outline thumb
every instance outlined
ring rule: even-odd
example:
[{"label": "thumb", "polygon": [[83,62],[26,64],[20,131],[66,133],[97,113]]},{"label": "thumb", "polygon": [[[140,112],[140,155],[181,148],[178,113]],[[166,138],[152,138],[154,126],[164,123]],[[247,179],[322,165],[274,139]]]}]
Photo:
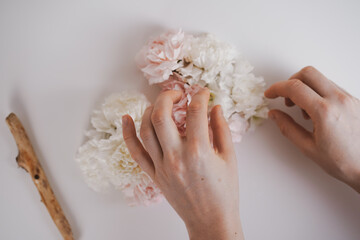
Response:
[{"label": "thumb", "polygon": [[305,153],[309,153],[314,147],[314,140],[312,134],[297,123],[287,114],[279,110],[271,110],[268,115],[271,120],[275,121],[282,134],[286,137]]},{"label": "thumb", "polygon": [[218,106],[213,107],[210,114],[210,124],[213,134],[213,143],[215,148],[220,154],[224,154],[225,156],[233,153],[234,149],[233,150],[233,145],[231,133],[226,120],[223,115],[223,113],[220,105],[216,105]]}]

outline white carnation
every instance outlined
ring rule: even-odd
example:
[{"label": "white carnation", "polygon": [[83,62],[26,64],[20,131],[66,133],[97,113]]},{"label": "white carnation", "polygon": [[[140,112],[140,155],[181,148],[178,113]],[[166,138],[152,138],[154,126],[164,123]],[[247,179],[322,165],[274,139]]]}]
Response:
[{"label": "white carnation", "polygon": [[234,142],[240,141],[242,135],[246,130],[251,129],[264,118],[267,116],[267,108],[263,94],[264,92],[265,83],[262,77],[256,77],[252,72],[254,68],[233,46],[219,40],[210,34],[205,34],[198,36],[194,36],[188,37],[188,44],[189,48],[185,51],[184,60],[180,68],[176,69],[190,85],[198,84],[200,86],[209,88],[211,93],[211,97],[209,106],[221,105],[223,110],[224,115],[230,124]]},{"label": "white carnation", "polygon": [[228,120],[228,122],[229,128],[232,134],[232,138],[233,142],[240,142],[244,133],[248,130],[249,126],[249,121],[248,121],[242,116],[238,113],[234,113]]},{"label": "white carnation", "polygon": [[191,63],[198,68],[203,69],[201,80],[203,80],[207,83],[211,82],[217,75],[221,74],[225,74],[233,71],[233,64],[237,55],[237,52],[235,48],[229,44],[218,40],[214,35],[210,34],[203,34],[196,37],[189,38],[189,48],[185,53],[185,61]]},{"label": "white carnation", "polygon": [[234,86],[233,87],[231,96],[235,103],[235,108],[237,112],[243,113],[245,118],[247,119],[256,114],[256,110],[264,104],[264,98],[263,96],[265,84],[262,77],[256,77],[252,74],[248,74],[243,76],[239,78],[235,78]]},{"label": "white carnation", "polygon": [[95,110],[92,115],[91,122],[96,131],[102,133],[115,134],[115,133],[119,134],[122,132],[121,123],[121,117],[126,114],[128,114],[133,118],[136,128],[139,129],[141,122],[142,115],[149,103],[146,98],[143,94],[135,93],[124,92],[120,94],[114,94],[107,97],[100,110]]},{"label": "white carnation", "polygon": [[[122,135],[122,124],[121,119],[123,115],[128,114],[133,118],[137,132],[139,132],[142,116],[149,103],[144,95],[137,93],[132,93],[124,92],[122,93],[109,96],[102,105],[100,110],[95,110],[92,116],[91,121],[93,129],[87,132],[89,140],[79,148],[76,159],[88,185],[95,191],[105,191],[112,187],[116,189],[122,190],[130,201],[129,205],[148,204],[155,200],[158,201],[162,194],[151,181],[152,181],[140,167],[131,157]],[[146,191],[141,189],[152,189]]]},{"label": "white carnation", "polygon": [[96,191],[102,191],[107,190],[112,186],[118,189],[123,189],[128,184],[136,180],[136,176],[141,170],[137,163],[133,160],[132,160],[123,140],[112,136],[108,139],[91,139],[82,146],[79,149],[76,159],[85,177],[85,180],[92,189]]}]

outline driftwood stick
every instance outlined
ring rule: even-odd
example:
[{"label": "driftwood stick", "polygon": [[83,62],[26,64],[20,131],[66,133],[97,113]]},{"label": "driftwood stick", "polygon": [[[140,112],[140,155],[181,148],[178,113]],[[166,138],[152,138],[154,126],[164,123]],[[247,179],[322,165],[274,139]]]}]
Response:
[{"label": "driftwood stick", "polygon": [[54,194],[43,169],[40,164],[36,156],[30,141],[23,126],[17,116],[13,112],[5,119],[15,140],[19,151],[18,157],[17,155],[16,159],[18,165],[27,171],[30,175],[40,194],[42,201],[45,205],[54,222],[65,240],[73,240],[73,235],[69,224]]}]

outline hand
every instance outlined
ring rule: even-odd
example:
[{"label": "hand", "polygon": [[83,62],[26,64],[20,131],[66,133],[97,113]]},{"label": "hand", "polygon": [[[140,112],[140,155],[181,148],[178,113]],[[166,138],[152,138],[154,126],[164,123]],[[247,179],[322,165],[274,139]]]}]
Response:
[{"label": "hand", "polygon": [[360,193],[360,101],[333,83],[313,67],[306,67],[292,76],[288,81],[283,81],[273,84],[265,93],[266,97],[271,98],[284,97],[286,105],[291,106],[296,105],[303,109],[304,117],[312,119],[313,125],[313,132],[308,131],[298,124],[287,114],[279,110],[270,110],[269,117],[275,121],[283,134],[288,138],[308,156],[327,172],[334,177],[346,183]]},{"label": "hand", "polygon": [[210,124],[213,132],[214,142],[214,148],[212,147],[209,139],[207,110],[209,97],[209,91],[205,89],[200,91],[193,97],[188,109],[186,124],[187,128],[186,137],[181,137],[172,118],[172,105],[181,98],[181,92],[172,90],[161,93],[154,105],[146,109],[144,114],[140,132],[143,145],[137,137],[132,119],[127,115],[123,117],[123,136],[132,157],[140,166],[154,181],[161,190],[168,201],[184,221],[191,239],[210,239],[243,239],[239,215],[238,178],[237,163],[230,132],[225,119],[219,106],[214,107],[211,112]]}]

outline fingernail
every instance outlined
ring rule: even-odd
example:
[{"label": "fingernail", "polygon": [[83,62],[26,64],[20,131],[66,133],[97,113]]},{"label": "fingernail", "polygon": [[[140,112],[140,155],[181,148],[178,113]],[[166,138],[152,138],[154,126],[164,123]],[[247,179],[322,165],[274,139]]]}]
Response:
[{"label": "fingernail", "polygon": [[123,117],[122,115],[122,123],[124,126],[128,125],[128,119],[125,114]]},{"label": "fingernail", "polygon": [[269,117],[271,120],[275,120],[276,117],[274,113],[269,112]]},{"label": "fingernail", "polygon": [[223,114],[223,112],[222,107],[223,106],[219,105],[219,112],[222,116]]},{"label": "fingernail", "polygon": [[268,90],[267,88],[264,92],[263,96],[264,94],[264,97],[268,98],[267,97],[267,90]]}]

